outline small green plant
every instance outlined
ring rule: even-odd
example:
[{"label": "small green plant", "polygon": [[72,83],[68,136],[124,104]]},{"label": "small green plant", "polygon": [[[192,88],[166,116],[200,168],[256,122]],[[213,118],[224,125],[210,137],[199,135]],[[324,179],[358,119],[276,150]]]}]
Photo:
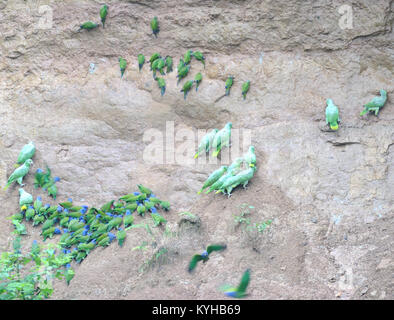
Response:
[{"label": "small green plant", "polygon": [[[21,254],[20,235],[13,240],[13,252],[2,252],[0,259],[0,300],[40,300],[48,298],[53,293],[52,280],[55,277],[59,279],[63,277],[63,270],[60,270],[53,246],[49,245],[46,250],[41,251],[40,247],[34,241],[31,251],[27,254]],[[29,264],[33,265],[28,269],[24,269]]]},{"label": "small green plant", "polygon": [[158,264],[162,262],[164,262],[165,257],[164,255],[169,251],[165,248],[162,248],[160,249],[152,255],[152,257],[143,263],[139,269],[139,272],[143,272],[149,269],[151,269]]},{"label": "small green plant", "polygon": [[248,216],[251,214],[251,209],[254,209],[254,206],[251,206],[245,203],[244,203],[240,205],[241,213],[239,216],[235,215],[234,216],[234,221],[235,221],[237,225],[244,224],[245,224],[248,226],[250,225],[251,221],[249,217],[245,217]]},{"label": "small green plant", "polygon": [[252,210],[256,208],[255,207],[244,203],[239,206],[241,210],[240,216],[234,215],[234,220],[236,224],[236,226],[244,225],[244,227],[247,231],[256,230],[261,233],[272,223],[272,220],[263,221],[259,223],[254,223],[252,224],[250,216]]}]

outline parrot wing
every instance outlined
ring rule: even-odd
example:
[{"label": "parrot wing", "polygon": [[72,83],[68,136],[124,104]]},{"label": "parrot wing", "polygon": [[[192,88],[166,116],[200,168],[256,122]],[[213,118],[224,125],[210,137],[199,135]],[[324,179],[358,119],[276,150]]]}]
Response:
[{"label": "parrot wing", "polygon": [[199,261],[204,260],[204,257],[201,255],[197,254],[193,256],[190,262],[188,267],[188,271],[191,272],[194,270],[197,265]]},{"label": "parrot wing", "polygon": [[221,251],[225,249],[226,249],[227,246],[226,245],[214,244],[215,245],[211,245],[207,247],[207,250],[208,254],[209,254],[214,251]]}]

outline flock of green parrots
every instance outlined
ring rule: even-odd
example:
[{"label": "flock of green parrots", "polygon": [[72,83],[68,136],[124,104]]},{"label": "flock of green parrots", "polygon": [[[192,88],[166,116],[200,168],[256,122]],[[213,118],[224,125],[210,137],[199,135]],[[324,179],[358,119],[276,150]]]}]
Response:
[{"label": "flock of green parrots", "polygon": [[[16,168],[9,178],[5,190],[15,181],[21,186],[19,190],[19,203],[21,211],[10,218],[18,234],[26,234],[26,230],[22,220],[33,221],[33,226],[42,225],[42,235],[44,239],[51,238],[57,234],[61,234],[59,242],[63,252],[56,258],[60,266],[66,266],[66,280],[68,284],[75,274],[69,263],[74,260],[80,263],[97,246],[107,246],[116,238],[121,247],[124,243],[126,235],[125,231],[131,228],[134,222],[134,211],[143,216],[149,212],[156,226],[167,222],[156,210],[160,208],[166,211],[170,209],[170,203],[156,198],[150,189],[138,184],[139,191],[120,197],[118,201],[113,200],[98,208],[83,206],[75,206],[71,199],[56,206],[44,205],[40,196],[34,201],[33,196],[23,189],[23,178],[29,172],[36,149],[32,141],[22,148],[17,160]],[[225,193],[230,197],[233,189],[240,185],[246,186],[256,171],[256,158],[254,146],[250,146],[248,151],[243,156],[238,158],[229,166],[223,166],[213,172],[204,183],[198,194],[207,189],[206,193],[213,191]],[[208,153],[213,148],[213,157],[217,156],[223,147],[230,146],[232,122],[228,122],[222,130],[214,129],[202,138],[194,158],[198,158],[203,152]],[[154,53],[149,60],[151,69],[163,96],[167,87],[164,78],[155,76],[158,72],[162,75],[173,71],[173,57],[167,56],[163,58],[159,53]],[[52,178],[49,166],[45,172],[38,168],[35,174],[34,187],[49,191],[48,195],[56,199],[58,177]],[[178,67],[178,83],[188,75],[192,58],[202,62],[205,69],[205,57],[201,52],[188,50],[180,61]],[[250,278],[250,269],[244,271],[239,287],[226,286],[222,288],[226,295],[237,298],[245,297]],[[331,99],[327,99],[326,116],[326,124],[334,131],[338,130],[340,121],[338,108]],[[219,244],[209,245],[203,253],[194,255],[189,263],[188,271],[192,272],[196,267],[199,261],[207,262],[209,254],[215,251],[223,251],[227,245]],[[369,112],[374,112],[376,116],[387,100],[387,94],[386,90],[380,90],[380,96],[375,97],[364,106],[361,116]],[[188,93],[196,83],[196,92],[202,80],[202,73],[197,73],[194,80],[190,80],[185,83],[181,91],[186,99]],[[150,24],[153,34],[156,38],[160,30],[157,17],[153,17]],[[89,21],[81,24],[80,29],[90,30],[97,28],[99,24]],[[100,10],[101,21],[104,28],[108,12],[108,6],[104,5]],[[229,95],[233,82],[234,76],[229,76],[225,83],[225,95]],[[119,63],[122,78],[127,66],[127,61],[120,56]],[[139,71],[144,67],[146,57],[142,54],[138,54]],[[246,81],[242,87],[242,93],[244,100],[250,86],[250,81]],[[116,235],[110,232],[117,229]]]},{"label": "flock of green parrots", "polygon": [[[158,70],[162,76],[165,75],[164,69],[166,68],[166,72],[169,73],[173,71],[173,61],[172,57],[167,55],[163,58],[159,53],[154,53],[150,58],[150,69],[153,73],[154,80],[156,80],[162,96],[165,94],[166,86],[165,78],[156,76]],[[199,51],[188,50],[180,60],[177,69],[178,74],[177,75],[178,80],[177,85],[179,85],[180,81],[187,76],[191,67],[190,65],[192,58],[202,62],[205,69],[205,56]],[[196,92],[202,80],[202,75],[200,72],[195,75],[194,80],[187,80],[180,91],[184,93],[184,99],[186,100],[187,95],[195,83],[196,84]],[[159,25],[158,18],[155,17],[151,20],[150,25],[153,34],[156,38],[160,30]],[[98,23],[88,21],[80,25],[80,30],[84,29],[88,31],[99,27]],[[100,10],[100,16],[103,27],[104,28],[108,13],[108,6],[104,4]],[[230,90],[233,84],[234,76],[229,76],[225,83],[225,94],[227,97],[230,93]],[[119,65],[121,73],[121,78],[122,78],[127,67],[127,60],[122,57],[119,57]],[[245,99],[250,87],[250,80],[243,82],[242,89],[242,97]],[[138,64],[140,72],[145,62],[145,56],[142,54],[138,54]]]}]

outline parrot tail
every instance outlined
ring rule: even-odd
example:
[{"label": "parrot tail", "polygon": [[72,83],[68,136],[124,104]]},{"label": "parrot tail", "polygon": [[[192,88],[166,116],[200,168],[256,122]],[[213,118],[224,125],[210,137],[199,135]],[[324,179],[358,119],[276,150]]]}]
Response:
[{"label": "parrot tail", "polygon": [[214,151],[212,155],[214,156],[212,157],[217,157],[218,153],[219,155],[220,150],[221,149]]},{"label": "parrot tail", "polygon": [[184,94],[184,100],[186,100],[187,95],[187,91],[185,91]]},{"label": "parrot tail", "polygon": [[3,190],[6,191],[10,185],[11,184],[7,184],[4,188]]},{"label": "parrot tail", "polygon": [[199,155],[199,153],[197,152],[194,157],[195,160]]},{"label": "parrot tail", "polygon": [[163,96],[165,92],[165,89],[167,88],[163,87],[161,89],[161,96]]},{"label": "parrot tail", "polygon": [[246,94],[243,93],[243,100],[247,99],[246,98]]},{"label": "parrot tail", "polygon": [[367,111],[365,108],[360,114],[360,116],[362,116],[366,114],[367,112]]},{"label": "parrot tail", "polygon": [[20,164],[16,163],[17,164],[14,164],[15,169],[16,168],[20,167]]},{"label": "parrot tail", "polygon": [[214,194],[218,194],[219,193],[223,191],[219,190]]},{"label": "parrot tail", "polygon": [[228,96],[230,92],[230,89],[226,89],[226,91],[225,95]]},{"label": "parrot tail", "polygon": [[335,131],[338,130],[338,124],[336,123],[334,124],[330,124],[330,128]]},{"label": "parrot tail", "polygon": [[142,68],[142,64],[139,64],[139,70],[140,72]]}]

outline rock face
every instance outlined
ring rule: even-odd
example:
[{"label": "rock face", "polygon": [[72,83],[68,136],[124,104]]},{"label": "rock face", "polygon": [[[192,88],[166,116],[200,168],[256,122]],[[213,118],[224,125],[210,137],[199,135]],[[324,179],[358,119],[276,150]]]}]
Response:
[{"label": "rock face", "polygon": [[[77,203],[91,205],[101,204],[135,190],[137,182],[149,186],[159,197],[170,201],[173,207],[165,217],[169,221],[167,237],[157,235],[154,242],[141,229],[131,230],[123,248],[114,245],[94,250],[76,270],[75,278],[68,287],[62,282],[55,282],[54,299],[223,299],[218,288],[224,283],[235,283],[246,268],[252,269],[249,299],[393,299],[394,243],[394,117],[392,97],[394,93],[393,8],[393,0],[351,1],[344,7],[342,1],[256,1],[201,0],[197,1],[108,1],[109,13],[105,28],[78,32],[79,24],[89,20],[99,22],[99,1],[2,1],[0,5],[0,179],[3,186],[22,146],[30,140],[37,146],[32,172],[48,163],[54,174],[60,177],[58,198],[60,202],[71,196]],[[219,164],[187,163],[181,160],[182,136],[199,129],[222,128],[230,120],[256,148],[258,171],[246,190],[237,188],[230,199],[220,195],[196,195],[204,180]],[[194,59],[187,80],[202,71],[203,80],[197,93],[193,88],[185,101],[176,80],[176,69],[165,77],[168,89],[162,98],[147,64],[138,72],[137,54],[144,53],[147,59],[155,52],[173,56],[175,67],[187,49],[202,51],[206,57],[206,67]],[[175,139],[176,161],[154,164],[145,159],[150,131]],[[0,250],[9,249],[13,225],[5,218],[18,210],[17,185],[1,191]],[[226,242],[229,249],[216,255],[190,275],[185,271],[189,258],[216,240]],[[234,215],[239,215],[242,202],[256,207],[251,216],[253,222],[274,220],[264,232],[250,233],[240,227],[234,228]],[[330,132],[325,125],[324,111],[326,98],[331,98],[339,108],[341,121],[338,132]],[[364,106],[381,89],[386,89],[389,99],[379,115],[359,116]],[[186,232],[175,234],[182,210],[198,215],[202,223]],[[224,82],[228,75],[236,76],[230,96],[224,98]],[[158,15],[160,32],[155,39],[150,32],[149,20]],[[246,79],[252,82],[246,101],[241,98],[241,85]],[[128,60],[125,76],[120,80],[119,55]],[[164,250],[163,259],[153,265],[149,259],[157,250]],[[40,231],[30,227],[24,242],[28,245]],[[28,192],[39,195],[32,187],[33,177],[31,173],[26,180]],[[131,250],[146,240],[150,250]],[[166,132],[173,123],[175,136]]]}]

